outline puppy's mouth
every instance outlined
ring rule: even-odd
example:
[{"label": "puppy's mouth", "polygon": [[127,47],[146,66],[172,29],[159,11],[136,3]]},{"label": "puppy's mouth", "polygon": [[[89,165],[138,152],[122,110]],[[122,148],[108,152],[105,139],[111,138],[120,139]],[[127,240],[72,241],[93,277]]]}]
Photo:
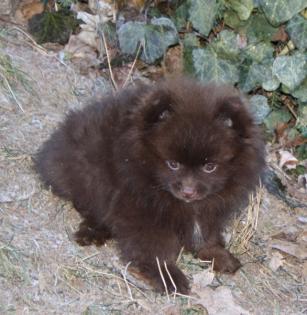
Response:
[{"label": "puppy's mouth", "polygon": [[173,192],[172,190],[171,194],[172,193],[174,197],[185,202],[186,203],[192,203],[198,201],[199,201],[205,198],[207,196],[201,196],[197,194],[190,196],[185,196],[183,195],[179,192]]},{"label": "puppy's mouth", "polygon": [[202,200],[203,199],[205,198],[198,197],[196,198],[182,198],[180,199],[187,203],[190,203]]}]

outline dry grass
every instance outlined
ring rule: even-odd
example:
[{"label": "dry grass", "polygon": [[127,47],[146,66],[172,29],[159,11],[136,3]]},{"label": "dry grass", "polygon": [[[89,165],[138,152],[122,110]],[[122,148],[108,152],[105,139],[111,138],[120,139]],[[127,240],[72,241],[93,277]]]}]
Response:
[{"label": "dry grass", "polygon": [[[0,314],[163,314],[180,314],[181,310],[189,314],[202,314],[201,311],[186,312],[187,308],[192,307],[198,297],[194,292],[191,297],[178,294],[160,295],[155,293],[130,272],[130,266],[124,266],[119,260],[113,241],[98,249],[93,246],[81,248],[69,237],[78,224],[79,218],[68,203],[64,203],[42,188],[32,168],[30,158],[69,108],[81,106],[94,90],[94,80],[73,73],[74,79],[68,78],[66,66],[59,63],[57,59],[43,54],[30,46],[16,46],[9,44],[4,48],[0,48],[0,56],[11,55],[11,62],[30,77],[34,89],[40,93],[39,97],[23,93],[19,88],[14,91],[16,98],[22,101],[26,113],[16,110],[16,106],[0,107],[0,135],[1,139],[0,162],[0,197],[9,196],[0,203]],[[303,279],[300,275],[301,265],[296,260],[288,260],[282,270],[273,273],[268,267],[268,237],[290,223],[291,211],[269,196],[261,189],[251,201],[249,207],[236,222],[231,243],[233,251],[240,253],[244,266],[235,276],[217,275],[211,287],[223,285],[231,287],[238,301],[253,314],[298,314],[307,308],[302,305],[306,296]],[[178,258],[178,266],[190,277],[212,266],[210,262],[201,262],[190,254],[181,252]],[[159,261],[160,267],[165,269],[164,262]],[[172,307],[178,311],[169,312]]]},{"label": "dry grass", "polygon": [[22,253],[17,249],[5,244],[0,241],[0,275],[9,281],[16,282],[23,282],[27,280],[28,276],[25,268],[24,267],[24,261]]},{"label": "dry grass", "polygon": [[[23,113],[24,109],[21,102],[18,99],[14,90],[19,87],[21,87],[25,90],[30,92],[34,91],[31,88],[30,81],[26,73],[19,68],[18,66],[14,65],[9,55],[4,54],[0,53],[0,86],[6,94],[10,95]],[[1,36],[0,38],[0,44],[1,42]]]},{"label": "dry grass", "polygon": [[260,210],[261,202],[264,192],[264,188],[260,185],[257,189],[255,193],[250,195],[249,199],[249,203],[246,209],[242,213],[239,218],[235,220],[233,227],[232,237],[229,244],[233,252],[240,255],[248,251],[250,241],[257,229],[258,223],[258,219]]}]

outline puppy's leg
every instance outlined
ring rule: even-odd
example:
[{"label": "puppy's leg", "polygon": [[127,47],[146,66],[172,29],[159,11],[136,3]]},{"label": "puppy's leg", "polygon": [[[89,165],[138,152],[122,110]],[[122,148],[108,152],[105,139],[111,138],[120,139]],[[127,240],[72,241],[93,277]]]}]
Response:
[{"label": "puppy's leg", "polygon": [[227,250],[222,246],[218,244],[212,245],[214,244],[207,244],[202,248],[200,249],[198,253],[198,257],[202,260],[213,260],[214,258],[214,264],[213,269],[220,272],[227,273],[234,273],[237,269],[241,267],[241,265],[240,261],[236,258]]},{"label": "puppy's leg", "polygon": [[[150,283],[154,287],[160,292],[165,292],[165,284],[169,293],[176,291],[186,295],[189,291],[189,284],[187,278],[183,273],[176,265],[176,260],[180,250],[180,245],[176,237],[177,236],[170,231],[165,231],[157,229],[154,230],[150,227],[146,228],[142,227],[141,229],[135,228],[134,231],[139,231],[129,234],[123,233],[118,239],[123,258],[126,261],[131,261],[131,266],[137,268],[141,273]],[[159,271],[158,263],[161,266]]]},{"label": "puppy's leg", "polygon": [[86,220],[86,219],[81,222],[79,226],[79,230],[75,233],[75,239],[78,243],[78,244],[82,246],[86,246],[94,244],[97,246],[99,246],[103,245],[106,241],[112,237],[112,235],[110,231],[107,226],[103,224],[97,225],[91,224],[90,221]]},{"label": "puppy's leg", "polygon": [[221,224],[216,216],[214,220],[202,222],[202,229],[204,237],[204,244],[198,252],[197,256],[202,260],[214,260],[214,270],[225,273],[234,273],[237,269],[241,267],[240,261],[231,254],[225,247],[224,241],[221,232]]},{"label": "puppy's leg", "polygon": [[75,234],[75,239],[79,245],[84,246],[95,244],[96,246],[100,246],[104,244],[108,239],[112,238],[111,230],[109,228],[102,220],[101,212],[99,211],[99,207],[95,208],[88,208],[88,205],[86,203],[84,204],[78,200],[74,200],[73,203],[74,206],[77,211],[82,216],[83,220],[79,225],[79,229]]},{"label": "puppy's leg", "polygon": [[[134,264],[141,273],[156,290],[161,293],[166,293],[165,285],[167,288],[168,293],[177,292],[183,294],[188,294],[190,289],[189,288],[189,283],[186,277],[182,271],[175,265],[175,262],[170,262],[162,261],[158,258],[154,263],[146,261],[135,261]],[[159,263],[160,269],[159,271],[158,263]]]}]

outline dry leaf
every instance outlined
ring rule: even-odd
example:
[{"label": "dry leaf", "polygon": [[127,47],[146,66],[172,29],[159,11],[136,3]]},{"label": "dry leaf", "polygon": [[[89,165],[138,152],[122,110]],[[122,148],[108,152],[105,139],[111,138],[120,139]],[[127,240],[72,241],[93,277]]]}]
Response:
[{"label": "dry leaf", "polygon": [[303,278],[307,280],[307,261],[305,261],[302,265],[302,274]]},{"label": "dry leaf", "polygon": [[97,59],[97,54],[95,50],[81,40],[80,39],[78,35],[71,35],[69,41],[65,46],[64,48],[64,52],[70,54],[71,58],[82,58]]},{"label": "dry leaf", "polygon": [[86,25],[82,24],[81,23],[80,27],[83,28],[87,26],[90,26],[94,32],[96,27],[96,26],[99,22],[99,16],[97,15],[93,15],[83,11],[79,11],[77,14],[77,19],[78,19],[82,20],[85,24]]},{"label": "dry leaf", "polygon": [[299,234],[297,238],[297,242],[302,244],[305,243],[307,244],[307,231],[305,230],[303,231]]},{"label": "dry leaf", "polygon": [[299,234],[299,231],[297,227],[293,226],[287,226],[283,231],[273,235],[270,237],[273,239],[283,240],[284,241],[295,242]]},{"label": "dry leaf", "polygon": [[303,260],[307,258],[307,246],[304,244],[298,244],[286,241],[280,240],[273,240],[271,243],[271,247],[279,250],[288,254],[296,257],[301,260]]},{"label": "dry leaf", "polygon": [[96,32],[89,30],[91,31],[87,31],[83,30],[77,35],[76,35],[81,42],[90,46],[96,50],[99,51],[99,42],[98,37],[96,33]]},{"label": "dry leaf", "polygon": [[116,13],[114,3],[118,2],[120,1],[116,1],[108,0],[110,1],[104,0],[89,0],[88,2],[90,10],[94,13],[96,14],[100,14],[103,18],[108,18],[109,21],[114,15],[115,17]]},{"label": "dry leaf", "polygon": [[287,123],[278,123],[275,129],[276,139],[277,142],[282,142],[283,139],[282,138],[286,136],[286,131],[289,127],[289,124]]},{"label": "dry leaf", "polygon": [[166,75],[179,75],[183,73],[183,63],[182,52],[182,48],[179,44],[177,46],[169,48],[166,53],[164,57],[163,64],[163,69]]},{"label": "dry leaf", "polygon": [[229,287],[221,286],[214,290],[208,287],[198,291],[197,293],[200,298],[195,304],[199,304],[204,306],[208,311],[209,315],[250,315],[250,312],[244,309],[239,305],[235,302],[232,293]]},{"label": "dry leaf", "polygon": [[29,2],[22,1],[15,13],[15,21],[21,24],[25,23],[31,18],[35,15],[38,14],[42,13],[44,10],[44,5],[41,1],[37,0]]},{"label": "dry leaf", "polygon": [[296,183],[290,184],[292,183],[290,183],[286,185],[287,189],[289,195],[295,198],[300,202],[304,204],[304,203],[307,204],[307,195],[305,191],[300,191],[300,189]]},{"label": "dry leaf", "polygon": [[275,272],[277,271],[279,267],[283,265],[283,262],[284,258],[282,254],[278,252],[273,252],[272,255],[272,257],[269,263],[269,266],[271,270]]},{"label": "dry leaf", "polygon": [[272,40],[272,41],[276,42],[277,41],[286,42],[288,39],[288,35],[286,31],[285,30],[285,25],[281,25],[279,28],[279,30],[273,35]]},{"label": "dry leaf", "polygon": [[295,169],[298,163],[298,161],[290,152],[283,150],[279,150],[280,157],[279,166],[281,168],[285,166],[288,169]]}]

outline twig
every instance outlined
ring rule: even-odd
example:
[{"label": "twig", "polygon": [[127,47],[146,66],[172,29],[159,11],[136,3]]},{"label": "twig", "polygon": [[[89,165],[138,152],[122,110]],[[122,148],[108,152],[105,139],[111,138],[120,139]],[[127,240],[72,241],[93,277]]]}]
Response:
[{"label": "twig", "polygon": [[287,101],[282,102],[285,104],[293,116],[297,121],[298,117],[294,110]]},{"label": "twig", "polygon": [[142,46],[140,42],[138,49],[134,60],[132,65],[130,69],[127,77],[122,87],[124,88],[127,84],[130,79],[131,76],[136,63],[139,56],[140,50],[141,52],[141,48]]},{"label": "twig", "polygon": [[134,301],[134,299],[132,295],[131,289],[128,283],[126,276],[127,274],[127,270],[128,268],[131,263],[130,261],[125,267],[124,272],[121,272],[125,283],[127,288],[128,293],[131,300],[132,301]]},{"label": "twig", "polygon": [[188,298],[188,299],[199,300],[199,299],[195,297],[190,295],[184,294],[177,292],[176,295],[177,296]]},{"label": "twig", "polygon": [[[121,276],[119,276],[114,274],[101,271],[97,270],[96,270],[92,268],[87,265],[81,266],[88,271],[95,273],[99,275],[108,276],[115,279],[126,282],[125,281]],[[153,300],[148,296],[139,288],[134,284],[126,279],[126,281],[146,298],[151,302],[153,303]],[[86,264],[86,262],[80,261],[82,262]]]},{"label": "twig", "polygon": [[176,264],[178,264],[181,259],[184,249],[184,247],[181,248],[176,261]]},{"label": "twig", "polygon": [[174,291],[174,299],[176,298],[177,288],[177,287],[168,269],[166,262],[164,260],[164,266],[166,271],[173,286],[175,290]]},{"label": "twig", "polygon": [[55,54],[49,54],[47,50],[45,48],[38,44],[36,42],[29,34],[20,28],[18,27],[13,27],[10,29],[14,30],[18,30],[16,31],[20,32],[31,41],[31,46],[35,48],[39,51],[45,55],[54,57],[57,55]]},{"label": "twig", "polygon": [[70,288],[76,292],[80,295],[82,295],[82,292],[77,289],[69,283],[62,278],[63,277],[58,276],[58,280],[59,279],[64,283]]},{"label": "twig", "polygon": [[160,275],[165,288],[165,290],[167,297],[168,303],[170,300],[169,295],[165,279],[161,269],[160,263],[158,257],[156,257],[156,260]]},{"label": "twig", "polygon": [[96,9],[98,13],[99,23],[100,24],[96,25],[97,30],[97,34],[101,37],[102,37],[103,43],[105,49],[108,65],[109,70],[110,74],[111,80],[116,91],[118,88],[116,81],[115,81],[111,65],[109,53],[107,44],[104,32],[102,27],[101,27],[103,24],[100,13],[98,0],[96,0]]},{"label": "twig", "polygon": [[101,30],[102,37],[106,53],[108,65],[111,78],[113,84],[115,89],[118,90],[118,87],[116,81],[115,81],[111,65],[108,49],[107,44],[105,37],[104,32],[105,31]]},{"label": "twig", "polygon": [[82,261],[84,261],[92,258],[98,255],[99,253],[100,252],[95,252],[97,253],[94,253],[83,258],[82,257]]}]

